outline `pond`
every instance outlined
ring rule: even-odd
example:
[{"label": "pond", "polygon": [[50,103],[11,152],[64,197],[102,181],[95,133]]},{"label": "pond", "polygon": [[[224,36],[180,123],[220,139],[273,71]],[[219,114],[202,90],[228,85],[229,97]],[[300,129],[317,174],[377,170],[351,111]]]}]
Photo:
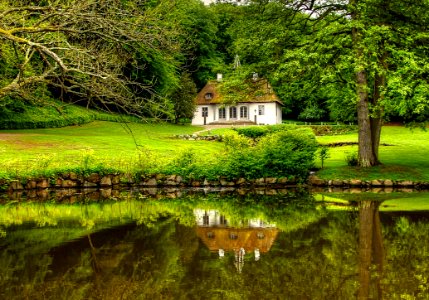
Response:
[{"label": "pond", "polygon": [[420,192],[366,193],[310,193],[306,191],[285,190],[265,192],[221,191],[201,191],[162,192],[132,191],[97,199],[81,193],[70,193],[68,198],[53,196],[51,200],[11,199],[6,195],[0,196],[0,299],[356,299],[429,299],[429,193]]}]

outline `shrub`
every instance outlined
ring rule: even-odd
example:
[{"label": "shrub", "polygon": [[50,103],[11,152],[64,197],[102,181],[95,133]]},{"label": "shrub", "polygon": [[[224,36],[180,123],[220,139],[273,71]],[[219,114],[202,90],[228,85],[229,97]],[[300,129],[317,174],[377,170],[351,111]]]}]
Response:
[{"label": "shrub", "polygon": [[180,175],[184,177],[192,178],[195,177],[197,166],[197,158],[195,153],[193,149],[184,149],[177,154],[169,164],[165,166],[164,172],[168,174],[173,174]]},{"label": "shrub", "polygon": [[263,165],[261,162],[261,152],[256,151],[255,147],[249,147],[240,149],[238,148],[228,152],[226,157],[223,163],[224,165],[223,172],[218,175],[226,177],[230,179],[234,179],[242,177],[247,178],[259,178],[263,176]]},{"label": "shrub", "polygon": [[146,119],[142,119],[132,116],[112,114],[105,112],[90,110],[79,106],[67,104],[47,98],[46,102],[38,103],[28,103],[18,99],[14,102],[8,103],[0,110],[0,129],[25,129],[48,128],[56,128],[74,125],[79,125],[91,122],[97,120],[101,121],[120,122],[151,122],[152,120]]},{"label": "shrub", "polygon": [[258,147],[258,151],[262,153],[261,158],[261,162],[263,166],[263,176],[268,177],[281,177],[296,176],[303,179],[307,177],[309,168],[313,168],[315,152],[317,149],[317,143],[311,130],[307,128],[297,128],[299,129],[280,132],[267,136],[260,140]]},{"label": "shrub", "polygon": [[278,124],[276,125],[255,126],[247,127],[235,128],[234,130],[239,134],[246,137],[254,139],[264,136],[268,134],[276,132],[283,131],[293,130],[297,128],[297,126],[295,125],[282,124]]},{"label": "shrub", "polygon": [[250,139],[243,136],[230,134],[224,136],[223,139],[225,145],[225,149],[229,152],[234,150],[247,148],[251,146],[251,141]]},{"label": "shrub", "polygon": [[241,135],[250,138],[255,139],[261,137],[265,135],[269,132],[267,128],[264,126],[250,126],[252,127],[247,127],[237,128],[233,129],[236,131]]},{"label": "shrub", "polygon": [[308,170],[313,166],[315,153],[317,149],[317,145],[313,132],[308,128],[299,128],[295,130],[281,131],[262,137],[256,146],[248,146],[243,137],[238,137],[232,138],[234,142],[229,142],[234,147],[229,147],[226,156],[217,160],[221,165],[216,167],[216,172],[210,172],[211,175],[223,176],[229,179],[244,177],[250,179],[265,177],[296,177],[302,179],[306,178],[308,174]]},{"label": "shrub", "polygon": [[293,130],[297,129],[297,126],[292,124],[277,124],[275,125],[268,125],[266,126],[269,131],[272,132],[277,132],[282,131]]},{"label": "shrub", "polygon": [[345,154],[345,160],[348,166],[357,166],[359,161],[358,159],[358,155],[357,151],[353,151],[355,152],[350,152]]}]

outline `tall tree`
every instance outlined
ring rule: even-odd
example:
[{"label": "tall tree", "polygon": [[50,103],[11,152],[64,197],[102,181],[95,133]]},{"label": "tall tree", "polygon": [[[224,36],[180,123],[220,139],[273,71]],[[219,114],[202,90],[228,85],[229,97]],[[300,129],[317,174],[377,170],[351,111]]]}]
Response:
[{"label": "tall tree", "polygon": [[184,72],[181,77],[181,81],[179,86],[174,92],[171,96],[174,104],[174,117],[175,123],[178,123],[180,118],[187,118],[192,119],[196,108],[196,105],[194,101],[197,91],[196,86],[189,73]]},{"label": "tall tree", "polygon": [[[359,132],[359,166],[370,167],[380,163],[378,156],[382,124],[387,114],[397,114],[410,121],[424,121],[429,113],[428,86],[428,75],[427,40],[428,19],[425,13],[429,7],[429,2],[367,0],[332,0],[328,1],[316,0],[248,0],[249,4],[260,8],[262,15],[274,3],[283,8],[277,10],[277,18],[292,28],[301,28],[302,37],[293,42],[289,39],[283,43],[286,49],[281,51],[280,62],[272,74],[279,73],[297,83],[309,82],[296,88],[309,91],[325,93],[326,98],[337,100],[342,99],[341,104],[354,105],[358,120]],[[338,106],[338,101],[327,100],[330,107]],[[272,36],[281,37],[274,32]],[[319,85],[319,89],[310,88]],[[264,47],[256,47],[260,51]]]}]

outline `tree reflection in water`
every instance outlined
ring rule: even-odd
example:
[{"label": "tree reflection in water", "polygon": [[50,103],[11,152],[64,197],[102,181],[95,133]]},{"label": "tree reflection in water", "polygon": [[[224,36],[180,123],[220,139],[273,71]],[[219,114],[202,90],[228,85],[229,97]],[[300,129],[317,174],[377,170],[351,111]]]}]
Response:
[{"label": "tree reflection in water", "polygon": [[358,204],[334,208],[317,204],[312,197],[297,195],[278,195],[274,197],[251,195],[240,197],[216,194],[201,196],[187,196],[178,199],[134,200],[78,204],[28,203],[22,202],[0,207],[0,223],[7,235],[0,239],[0,299],[204,299],[355,299],[426,299],[428,295],[429,262],[429,223],[427,213],[381,212],[387,202],[364,200],[350,202]]},{"label": "tree reflection in water", "polygon": [[[372,298],[373,299],[383,299],[383,290],[381,284],[383,273],[385,257],[385,250],[383,245],[382,228],[380,220],[379,211],[380,202],[364,200],[359,203],[359,283],[360,283],[358,295],[358,299],[368,299],[370,295],[371,271],[373,270],[375,274],[375,281],[376,291]],[[375,265],[375,270],[371,267]]]}]

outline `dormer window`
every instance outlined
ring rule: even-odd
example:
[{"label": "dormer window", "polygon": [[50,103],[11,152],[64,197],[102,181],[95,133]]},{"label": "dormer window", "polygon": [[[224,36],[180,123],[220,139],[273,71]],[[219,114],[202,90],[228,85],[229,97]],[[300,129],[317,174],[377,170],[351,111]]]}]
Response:
[{"label": "dormer window", "polygon": [[206,100],[210,100],[213,99],[213,94],[211,93],[206,93],[204,97],[205,97]]}]

